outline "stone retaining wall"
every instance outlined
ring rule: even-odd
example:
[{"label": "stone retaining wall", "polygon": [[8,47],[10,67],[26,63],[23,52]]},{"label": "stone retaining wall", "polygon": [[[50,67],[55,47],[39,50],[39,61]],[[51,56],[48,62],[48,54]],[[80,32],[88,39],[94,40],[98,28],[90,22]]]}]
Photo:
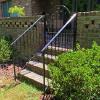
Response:
[{"label": "stone retaining wall", "polygon": [[38,17],[39,19],[39,16],[35,16],[31,17],[14,17],[4,18],[0,19],[0,34],[8,34],[12,36],[14,41],[21,33],[22,33],[32,24],[37,20]]},{"label": "stone retaining wall", "polygon": [[96,41],[100,46],[100,12],[96,11],[92,11],[90,12],[80,12],[78,13],[77,22],[77,40],[80,44],[82,47],[90,47],[93,41]]}]

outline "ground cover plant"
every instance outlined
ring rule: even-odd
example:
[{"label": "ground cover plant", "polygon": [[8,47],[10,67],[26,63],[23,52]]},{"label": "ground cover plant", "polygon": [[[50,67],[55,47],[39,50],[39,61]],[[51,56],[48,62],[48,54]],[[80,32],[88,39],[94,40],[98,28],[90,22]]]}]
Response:
[{"label": "ground cover plant", "polygon": [[[32,87],[32,86],[25,83],[21,83],[17,80],[16,82],[14,79],[13,64],[8,64],[7,61],[8,63],[11,59],[13,52],[13,48],[12,50],[10,43],[11,45],[12,40],[11,37],[7,36],[4,34],[2,35],[1,33],[0,38],[0,100],[40,100],[38,99],[42,98],[42,92],[34,87]],[[21,69],[17,67],[16,68],[16,73],[20,71]]]},{"label": "ground cover plant", "polygon": [[32,85],[27,85],[27,84],[23,82],[23,83],[20,84],[13,87],[12,88],[13,85],[8,86],[4,88],[0,89],[0,100],[40,100],[40,98],[42,94],[42,92],[37,89],[36,88],[31,86]]},{"label": "ground cover plant", "polygon": [[12,54],[11,46],[10,45],[9,41],[6,40],[5,37],[0,37],[0,62],[5,62],[9,60]]},{"label": "ground cover plant", "polygon": [[49,69],[52,80],[52,84],[54,91],[54,95],[55,95],[57,100],[100,100],[100,46],[98,46],[94,41],[92,48],[90,49],[81,49],[79,45],[77,45],[77,50],[75,51],[71,51],[64,53],[60,55],[59,56],[55,63],[53,63],[49,65]]}]

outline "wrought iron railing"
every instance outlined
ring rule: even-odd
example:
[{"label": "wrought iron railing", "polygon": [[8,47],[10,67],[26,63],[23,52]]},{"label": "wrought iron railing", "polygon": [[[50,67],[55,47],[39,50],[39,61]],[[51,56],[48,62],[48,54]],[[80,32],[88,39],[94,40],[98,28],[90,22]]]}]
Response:
[{"label": "wrought iron railing", "polygon": [[[25,66],[26,62],[30,60],[31,58],[35,56],[36,52],[41,50],[41,49],[44,45],[44,27],[45,19],[45,15],[41,15],[37,20],[33,22],[33,24],[29,27],[21,34],[15,39],[16,40],[12,42],[11,45],[12,46],[14,51],[13,58],[14,65],[16,65],[22,67],[20,66],[24,67],[21,69],[25,68]],[[16,73],[15,66],[14,67],[14,72],[16,78]]]},{"label": "wrought iron railing", "polygon": [[[40,49],[41,44],[43,40],[41,39],[43,39],[44,31],[44,21],[43,20],[44,16],[41,15],[32,25],[28,28],[20,35],[19,36],[16,40],[15,38],[15,41],[10,44],[16,49],[20,56],[26,58],[28,61],[32,55],[33,57],[34,52],[38,50],[39,49]],[[17,59],[17,56],[16,57]]]},{"label": "wrought iron railing", "polygon": [[[45,64],[46,64],[45,60],[45,56],[46,52],[50,51],[50,56],[47,55],[47,58],[50,57],[54,59],[56,58],[56,52],[63,51],[67,51],[69,49],[73,49],[75,40],[75,36],[74,32],[75,28],[73,24],[74,24],[76,16],[76,14],[72,14],[74,15],[67,21],[68,18],[67,17],[66,12],[68,12],[67,10],[65,11],[61,5],[61,9],[59,6],[56,12],[50,15],[51,14],[42,15],[27,29],[20,35],[19,36],[15,41],[11,43],[11,47],[12,45],[15,51],[13,59],[13,62],[18,64],[21,65],[25,65],[27,61],[34,59],[37,57],[37,52],[41,52],[43,57],[43,61],[44,79],[44,86],[45,86]],[[15,78],[16,80],[16,74],[15,65],[14,67],[14,72]],[[44,87],[44,91],[45,91],[45,87]]]},{"label": "wrought iron railing", "polygon": [[[74,49],[74,44],[76,37],[75,38],[76,32],[75,30],[77,29],[74,27],[75,23],[77,14],[76,13],[72,15],[69,19],[58,31],[59,32],[57,32],[48,33],[51,34],[50,40],[48,40],[47,35],[46,33],[45,35],[47,36],[45,36],[48,43],[45,45],[41,51],[43,58],[43,62],[44,76],[44,93],[45,91],[45,67],[46,61],[45,57],[48,58],[48,57],[52,59],[56,58],[57,57],[56,53],[56,51],[58,55],[58,52],[68,51],[70,49]],[[66,27],[70,24],[71,27],[69,28]],[[50,51],[48,56],[46,53],[49,53],[46,51]]]},{"label": "wrought iron railing", "polygon": [[58,31],[65,23],[68,19],[71,14],[70,10],[65,6],[63,5],[59,5],[55,6],[55,8],[56,9],[52,14],[50,13],[48,14],[47,12],[46,17],[47,24],[46,22],[47,27],[47,31],[48,33],[52,33],[53,31],[53,33]]}]

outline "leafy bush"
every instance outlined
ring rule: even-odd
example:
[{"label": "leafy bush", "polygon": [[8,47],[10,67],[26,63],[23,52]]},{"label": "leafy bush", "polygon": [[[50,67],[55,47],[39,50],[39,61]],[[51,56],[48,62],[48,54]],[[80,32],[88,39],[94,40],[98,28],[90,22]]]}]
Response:
[{"label": "leafy bush", "polygon": [[11,56],[12,52],[10,44],[11,43],[4,38],[6,37],[1,37],[0,40],[0,62],[4,62],[9,60]]},{"label": "leafy bush", "polygon": [[54,93],[58,99],[59,100],[99,100],[100,98],[100,46],[99,46],[95,43],[94,43],[91,49],[80,49],[79,45],[76,47],[78,47],[76,51],[70,51],[66,53],[60,54],[56,62],[49,65],[49,69],[52,80],[52,84],[53,88],[55,91]]},{"label": "leafy bush", "polygon": [[11,7],[10,7],[8,12],[11,14],[16,14],[14,15],[18,14],[18,16],[24,16],[25,15],[25,11],[24,7],[18,6],[13,6]]},{"label": "leafy bush", "polygon": [[6,33],[2,33],[4,34],[0,34],[0,39],[3,39],[9,42],[9,44],[13,42],[13,39],[11,35]]}]

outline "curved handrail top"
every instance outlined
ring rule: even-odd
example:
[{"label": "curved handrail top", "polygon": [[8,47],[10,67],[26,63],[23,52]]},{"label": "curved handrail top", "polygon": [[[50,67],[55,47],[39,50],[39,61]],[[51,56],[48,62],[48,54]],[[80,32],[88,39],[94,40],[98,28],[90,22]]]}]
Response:
[{"label": "curved handrail top", "polygon": [[25,33],[26,35],[26,31],[27,32],[33,27],[37,24],[37,22],[41,20],[41,19],[45,17],[45,15],[41,15],[33,24],[29,27],[19,36],[11,43],[11,45],[15,44]]},{"label": "curved handrail top", "polygon": [[61,7],[65,8],[68,12],[70,15],[71,13],[69,9],[69,8],[64,5],[56,5],[57,7]]},{"label": "curved handrail top", "polygon": [[77,13],[74,13],[70,18],[64,25],[56,34],[44,47],[41,51],[42,52],[44,52],[45,48],[46,50],[47,48],[55,39],[66,27],[72,20],[73,22],[74,17],[75,19],[77,15]]}]

